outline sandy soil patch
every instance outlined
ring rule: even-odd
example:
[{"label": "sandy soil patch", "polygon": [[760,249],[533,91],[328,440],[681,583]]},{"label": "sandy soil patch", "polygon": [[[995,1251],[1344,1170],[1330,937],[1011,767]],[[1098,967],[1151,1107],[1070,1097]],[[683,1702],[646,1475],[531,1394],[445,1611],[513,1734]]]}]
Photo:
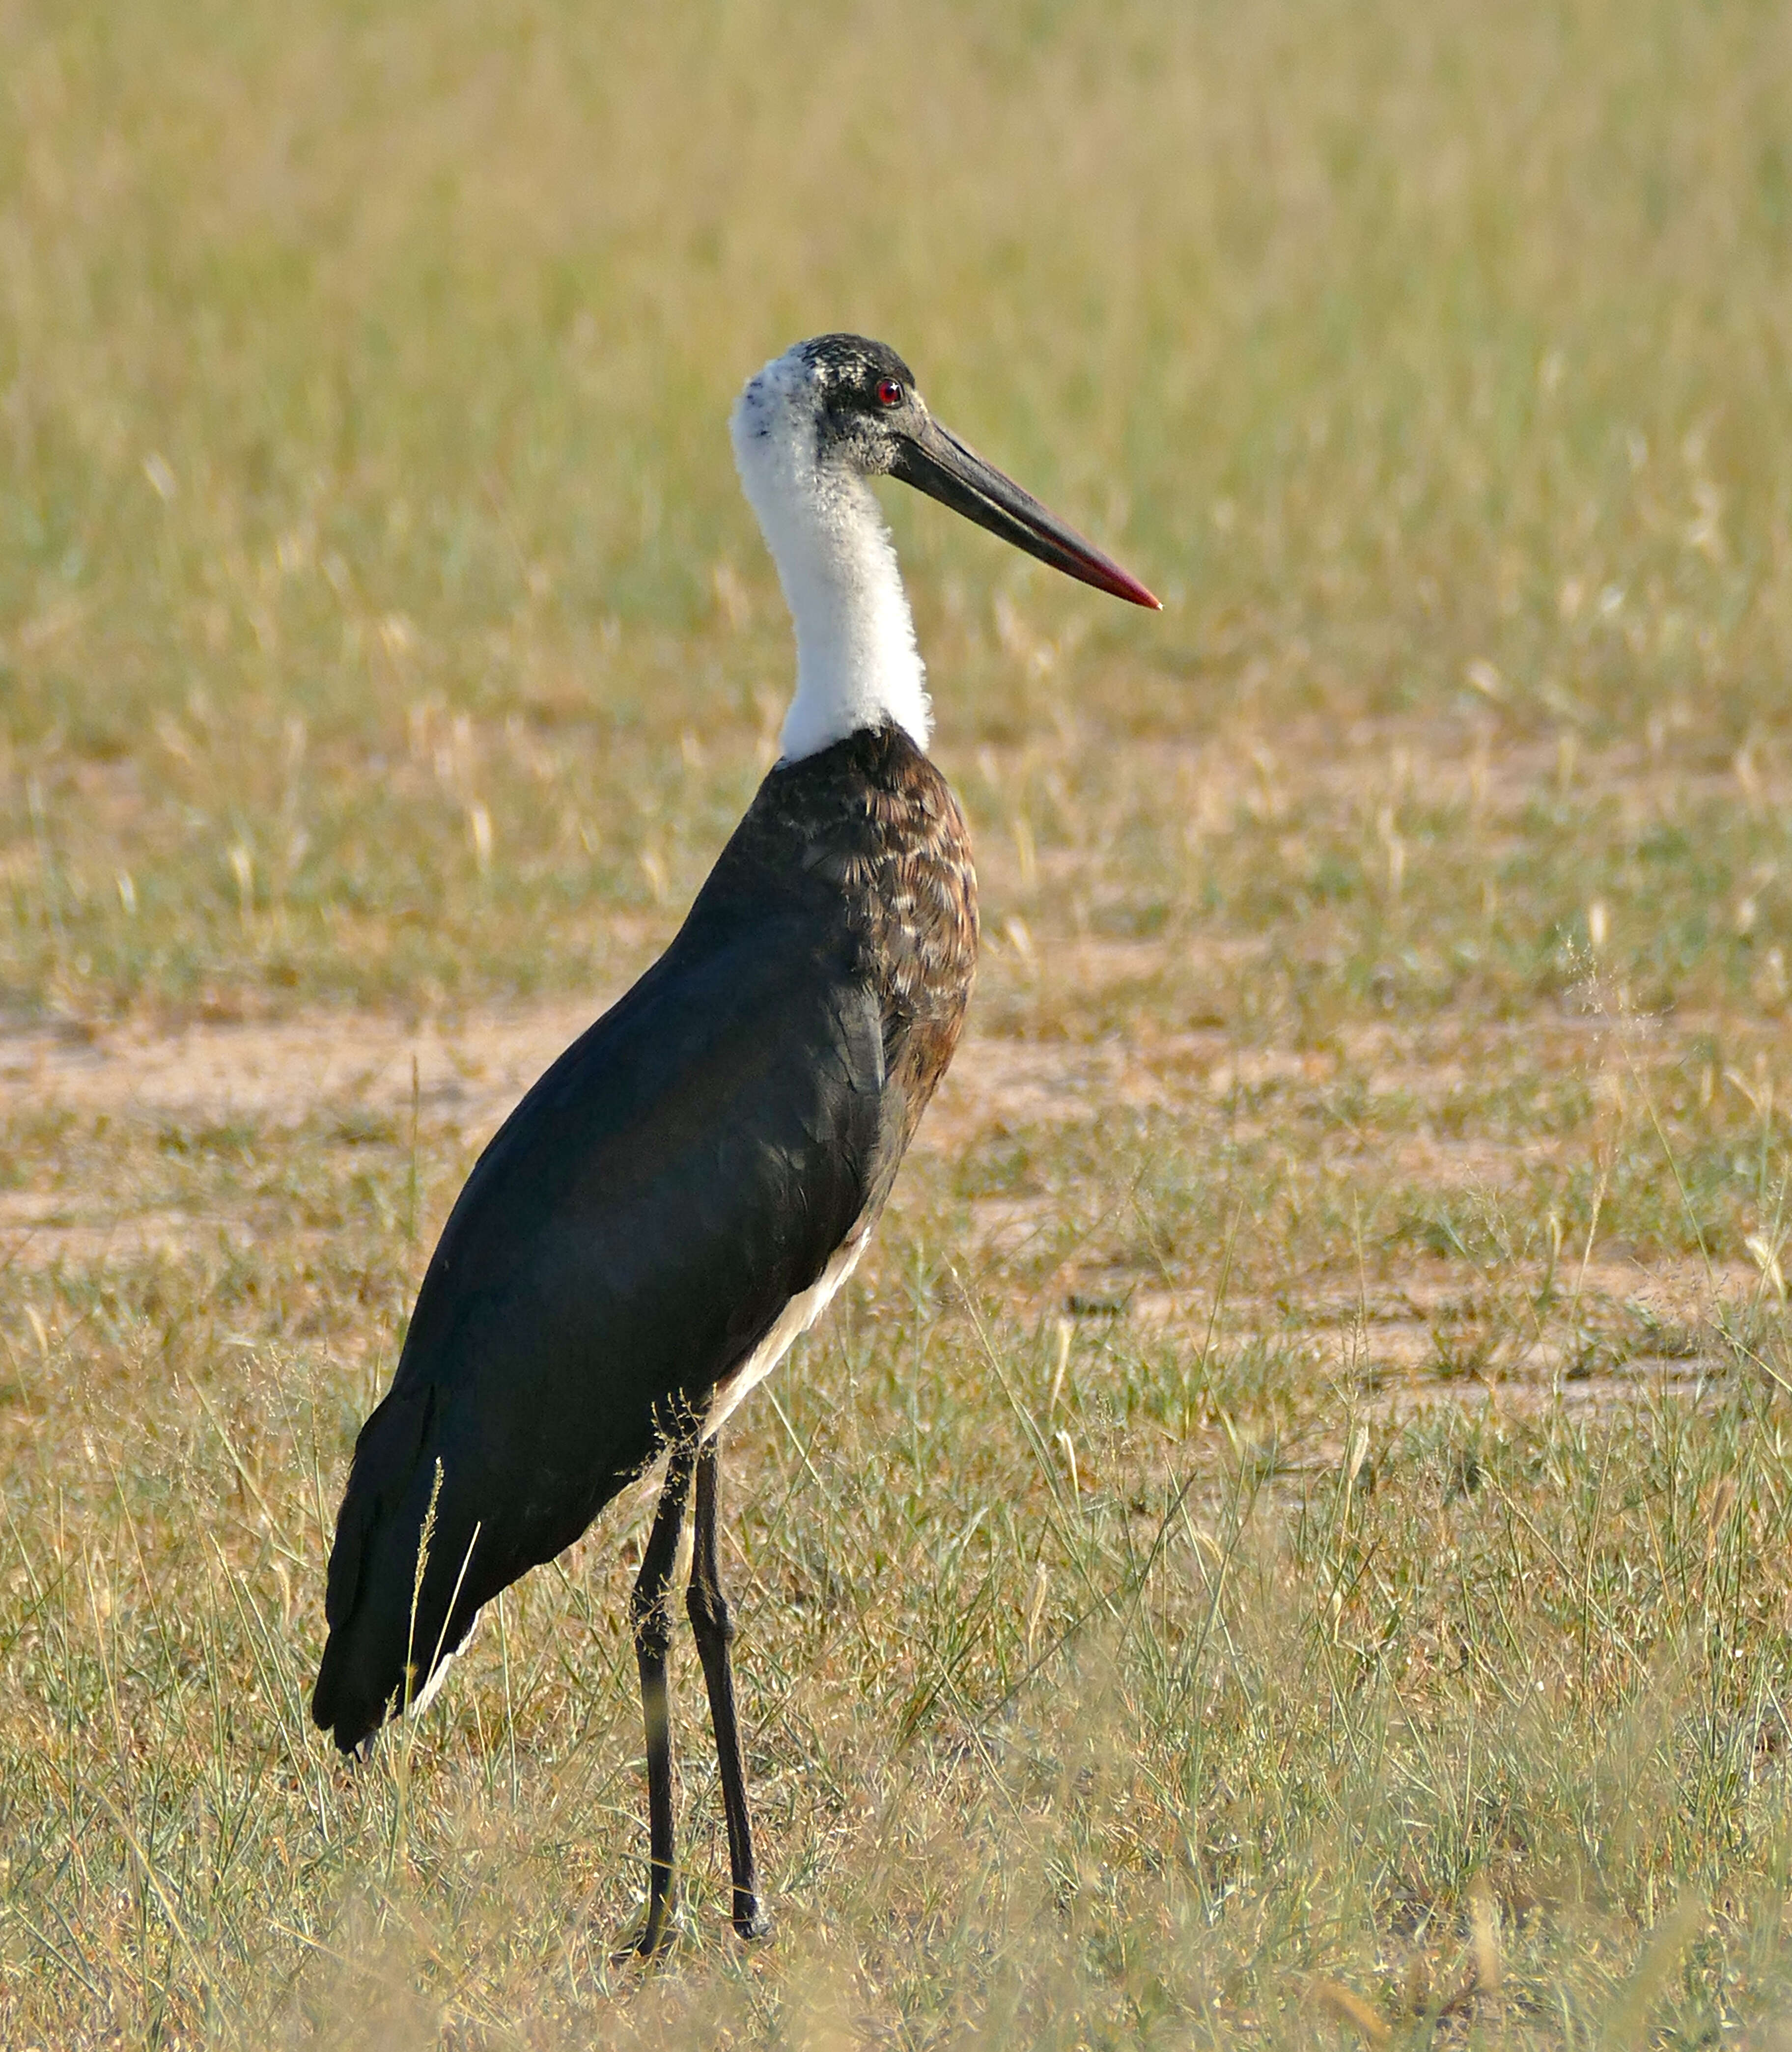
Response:
[{"label": "sandy soil patch", "polygon": [[[1348,1297],[1324,1290],[1298,1305],[1233,1300],[1219,1308],[1218,1329],[1300,1344],[1388,1421],[1433,1404],[1562,1401],[1606,1406],[1644,1385],[1691,1388],[1734,1366],[1716,1337],[1720,1314],[1761,1304],[1764,1282],[1755,1269],[1596,1259],[1582,1268],[1567,1253],[1546,1301],[1543,1272],[1517,1265],[1492,1277],[1468,1263],[1428,1259]],[[58,1108],[202,1130],[241,1122],[288,1129],[315,1119],[408,1121],[414,1099],[425,1124],[483,1142],[531,1083],[602,1009],[598,1001],[564,1000],[420,1021],[379,1012],[308,1012],[274,1022],[197,1022],[167,1033],[133,1022],[84,1035],[41,1030],[0,1034],[0,1116]],[[922,1150],[957,1155],[1005,1132],[1092,1122],[1123,1110],[1214,1113],[1235,1091],[1322,1089],[1337,1071],[1335,1052],[1237,1048],[1216,1031],[1087,1044],[984,1037],[971,1032],[920,1132]],[[127,1192],[62,1188],[0,1191],[0,1270],[174,1259],[253,1247],[252,1220],[132,1204]],[[1170,1292],[1159,1275],[1085,1271],[1069,1249],[1064,1263],[1025,1290],[1067,1316],[1202,1341],[1217,1325],[1207,1291]],[[1424,1185],[1501,1189],[1553,1149],[1407,1130],[1351,1150],[1384,1177]],[[1057,1215],[1049,1196],[1021,1194],[981,1198],[972,1208],[972,1247],[996,1267],[1025,1260],[1050,1240]],[[1348,1053],[1420,1096],[1464,1066],[1464,1043],[1446,1030],[1406,1036],[1375,1028]],[[1589,1374],[1579,1338],[1588,1321],[1628,1334],[1633,1361]]]},{"label": "sandy soil patch", "polygon": [[298,1125],[319,1114],[408,1112],[415,1088],[422,1108],[473,1129],[496,1125],[541,1071],[597,1016],[589,1003],[562,1001],[525,1010],[471,1015],[461,1020],[412,1022],[378,1012],[312,1013],[277,1022],[195,1024],[166,1035],[132,1024],[80,1038],[35,1031],[0,1038],[0,1111],[58,1107],[212,1126],[245,1120],[277,1126]]},{"label": "sandy soil patch", "polygon": [[[214,1127],[238,1121],[290,1127],[319,1115],[408,1115],[414,1092],[424,1116],[457,1123],[470,1138],[492,1130],[539,1074],[599,1015],[602,1001],[560,999],[534,1006],[414,1021],[379,1012],[307,1013],[276,1022],[195,1023],[166,1034],[134,1023],[77,1035],[36,1029],[0,1035],[0,1116],[57,1107]],[[988,1128],[1091,1120],[1119,1103],[1136,1109],[1172,1101],[1189,1087],[1190,1067],[1206,1072],[1223,1055],[1221,1036],[1187,1036],[1135,1049],[1114,1040],[1092,1046],[985,1038],[970,1032],[921,1130],[923,1144],[950,1151]]]},{"label": "sandy soil patch", "polygon": [[[599,1012],[602,1003],[561,999],[537,1005],[418,1021],[377,1012],[312,1012],[274,1022],[196,1022],[167,1033],[134,1023],[81,1034],[36,1029],[0,1035],[0,1117],[61,1110],[204,1130],[241,1122],[280,1130],[316,1119],[408,1121],[414,1100],[427,1126],[454,1128],[469,1145],[484,1142],[533,1082]],[[978,1038],[967,1038],[920,1132],[922,1149],[952,1154],[992,1131],[1094,1120],[1117,1105],[1139,1107],[1173,1101],[1191,1047],[1161,1042],[1143,1052],[1111,1042],[1092,1047]],[[133,1260],[221,1243],[248,1244],[245,1221],[134,1208],[103,1189],[75,1194],[26,1189],[0,1192],[0,1261],[26,1265]]]}]

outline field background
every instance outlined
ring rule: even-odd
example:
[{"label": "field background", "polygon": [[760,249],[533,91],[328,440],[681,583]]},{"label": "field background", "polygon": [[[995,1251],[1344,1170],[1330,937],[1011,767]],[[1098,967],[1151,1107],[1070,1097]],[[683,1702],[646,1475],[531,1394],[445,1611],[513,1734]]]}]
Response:
[{"label": "field background", "polygon": [[[7,2046],[1367,2044],[1777,2045],[1792,2003],[1786,1181],[1792,929],[1792,14],[1781,4],[1347,0],[645,10],[539,0],[0,0],[0,2038]],[[327,1537],[355,1427],[384,1383],[432,1238],[479,1145],[535,1071],[661,946],[771,755],[791,666],[786,621],[727,455],[725,411],[743,376],[798,335],[845,326],[894,341],[939,412],[1165,595],[1155,621],[1056,580],[928,505],[889,494],[953,777],[978,837],[987,941],[972,1031],[859,1280],[731,1429],[730,1576],[776,1944],[743,1954],[725,1933],[726,1855],[696,1662],[675,1657],[687,1920],[665,1973],[611,1966],[645,1881],[638,1711],[622,1604],[644,1531],[639,1502],[508,1596],[435,1711],[354,1774],[307,1724]]]}]

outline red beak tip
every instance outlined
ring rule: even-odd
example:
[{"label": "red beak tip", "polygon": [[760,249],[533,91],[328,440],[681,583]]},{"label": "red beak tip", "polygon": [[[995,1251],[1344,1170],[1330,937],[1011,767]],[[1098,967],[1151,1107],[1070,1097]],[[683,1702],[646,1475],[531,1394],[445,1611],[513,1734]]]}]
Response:
[{"label": "red beak tip", "polygon": [[1142,608],[1162,612],[1163,602],[1136,578],[1109,558],[1100,565],[1104,574],[1099,579],[1090,578],[1114,596]]}]

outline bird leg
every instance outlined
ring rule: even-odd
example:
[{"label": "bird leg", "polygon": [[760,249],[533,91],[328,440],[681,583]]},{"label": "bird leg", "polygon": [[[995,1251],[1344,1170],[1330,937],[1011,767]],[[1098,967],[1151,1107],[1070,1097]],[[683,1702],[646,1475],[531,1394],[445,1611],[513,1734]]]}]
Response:
[{"label": "bird leg", "polygon": [[666,1597],[672,1576],[696,1450],[690,1441],[680,1441],[672,1449],[659,1504],[629,1604],[642,1696],[645,1729],[650,1832],[649,1896],[645,1922],[625,1950],[651,1959],[669,1941],[673,1886],[674,1835],[671,1738],[667,1664],[672,1631]]},{"label": "bird leg", "polygon": [[687,1608],[704,1673],[716,1746],[728,1837],[732,1883],[732,1922],[739,1936],[750,1940],[769,1935],[771,1922],[760,1900],[745,1780],[744,1763],[731,1670],[731,1649],[736,1627],[720,1580],[717,1535],[720,1479],[719,1447],[713,1437],[703,1443],[696,1463],[694,1541]]}]

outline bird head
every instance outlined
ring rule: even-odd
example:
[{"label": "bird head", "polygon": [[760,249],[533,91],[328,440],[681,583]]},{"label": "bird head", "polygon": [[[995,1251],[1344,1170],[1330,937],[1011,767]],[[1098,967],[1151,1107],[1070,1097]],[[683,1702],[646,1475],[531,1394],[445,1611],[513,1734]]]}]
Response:
[{"label": "bird head", "polygon": [[1160,603],[1147,588],[938,422],[926,405],[908,364],[888,345],[855,335],[837,332],[799,343],[769,364],[745,387],[734,417],[737,447],[769,440],[802,454],[819,479],[841,470],[862,476],[888,476],[918,489],[1055,570],[1135,605],[1161,610]]}]

